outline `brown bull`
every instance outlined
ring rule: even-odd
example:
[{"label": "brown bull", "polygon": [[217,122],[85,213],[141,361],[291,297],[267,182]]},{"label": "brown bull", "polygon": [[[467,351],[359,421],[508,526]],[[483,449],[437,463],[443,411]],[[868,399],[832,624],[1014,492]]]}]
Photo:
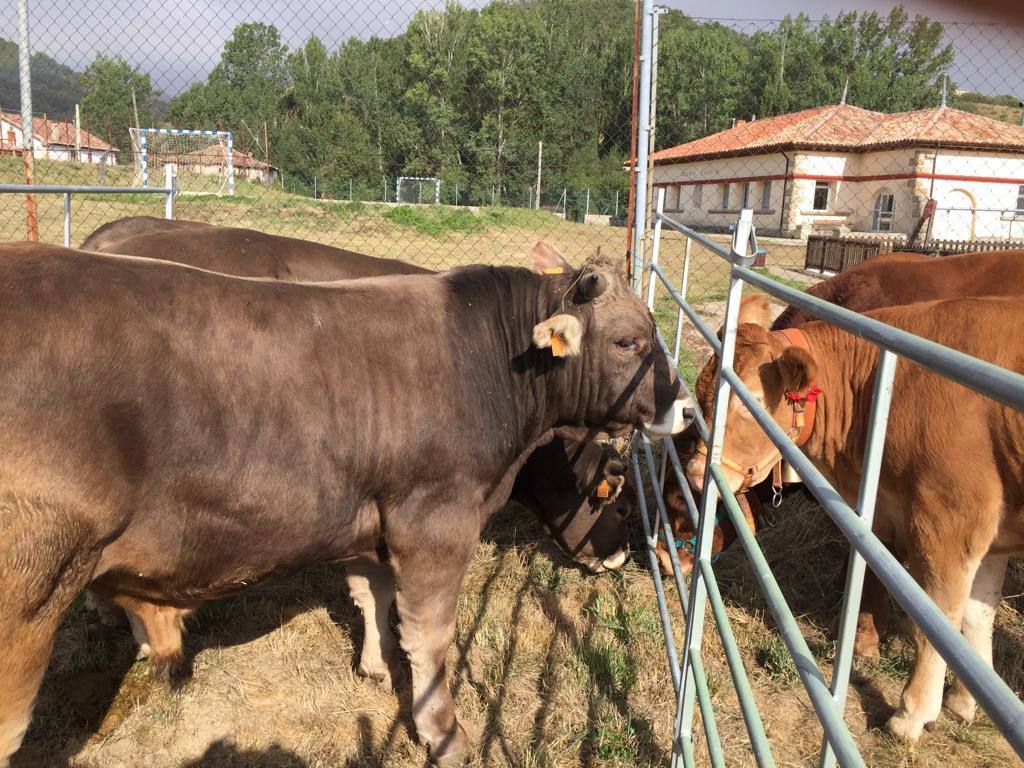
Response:
[{"label": "brown bull", "polygon": [[[878,535],[908,557],[910,573],[983,658],[991,662],[992,625],[1009,556],[1024,552],[1024,415],[903,360],[897,366],[874,528]],[[851,505],[856,503],[878,352],[874,346],[822,322],[810,322],[788,335],[746,320],[763,312],[764,296],[746,300],[738,332],[734,370],[784,430],[792,429],[795,403],[814,401],[814,411],[798,442],[802,450]],[[1024,371],[1024,307],[1018,298],[975,298],[927,302],[869,312],[870,317],[1019,372]],[[916,742],[925,727],[939,716],[946,663],[915,627],[916,662],[898,708],[886,727],[895,735]],[[723,469],[734,492],[766,478],[780,453],[734,395],[730,401],[723,451]],[[973,719],[977,703],[959,680],[944,699],[948,710],[965,721]],[[714,393],[714,375],[702,375],[696,388],[700,405],[709,410]],[[697,488],[704,482],[704,456],[694,456],[687,468],[689,482]],[[758,466],[752,477],[734,467]]]},{"label": "brown bull", "polygon": [[559,259],[537,256],[534,270],[472,266],[441,275],[411,275],[320,285],[240,279],[169,263],[22,244],[0,248],[0,648],[0,765],[18,750],[62,615],[83,587],[123,604],[136,600],[177,611],[318,562],[341,560],[387,545],[397,581],[401,642],[412,668],[413,714],[419,736],[437,761],[457,763],[469,748],[445,680],[444,658],[453,634],[459,587],[483,525],[507,499],[517,473],[532,450],[560,430],[627,433],[637,426],[659,435],[680,431],[693,412],[655,340],[653,319],[627,285],[618,265],[595,258],[576,271]]},{"label": "brown bull", "polygon": [[[232,275],[273,278],[291,281],[328,281],[397,274],[432,274],[431,270],[394,259],[383,259],[312,242],[240,228],[223,227],[197,222],[142,216],[125,218],[101,226],[84,240],[82,249],[177,262]],[[557,438],[537,449],[527,461],[513,488],[512,498],[535,513],[564,552],[595,573],[618,568],[625,562],[628,551],[628,519],[632,509],[630,500],[619,495],[623,479],[622,468],[612,449],[593,441],[577,443]]]}]

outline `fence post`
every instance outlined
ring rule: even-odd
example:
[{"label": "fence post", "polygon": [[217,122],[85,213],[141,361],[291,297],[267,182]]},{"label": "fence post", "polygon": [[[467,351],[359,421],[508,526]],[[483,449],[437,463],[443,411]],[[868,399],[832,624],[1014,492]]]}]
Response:
[{"label": "fence post", "polygon": [[[685,246],[683,268],[680,286],[680,296],[685,300],[687,295],[689,270],[690,266],[692,247],[693,242],[688,236],[685,240]],[[674,347],[673,360],[678,364],[681,345],[681,339],[682,333],[684,312],[680,306],[677,311],[677,323]]]},{"label": "fence post", "polygon": [[584,219],[584,223],[586,223],[586,220],[589,215],[590,188],[587,188],[586,191],[585,214]]},{"label": "fence post", "polygon": [[168,220],[173,220],[173,211],[176,181],[175,170],[173,164],[166,164],[164,168],[165,172],[165,186],[168,191],[166,196],[164,218]]},{"label": "fence post", "polygon": [[[695,687],[690,684],[693,659],[700,656],[707,597],[707,588],[696,561],[710,558],[719,494],[710,469],[711,464],[721,465],[728,406],[731,388],[722,371],[732,369],[743,284],[741,279],[730,273],[725,322],[723,328],[720,361],[711,421],[712,427],[702,494],[694,559],[695,565],[691,578],[685,639],[682,657],[683,671],[676,716],[676,737],[672,752],[688,751],[692,748],[695,695]],[[752,210],[746,209],[741,212],[734,231],[730,259],[732,265],[745,260],[748,254],[752,228]]]},{"label": "fence post", "polygon": [[563,188],[563,220],[567,220],[567,188]]},{"label": "fence post", "polygon": [[63,198],[63,241],[64,247],[71,248],[71,193],[64,193]]},{"label": "fence post", "polygon": [[314,174],[313,181],[313,198],[317,200],[317,178]]},{"label": "fence post", "polygon": [[[32,113],[31,57],[27,0],[19,0],[17,6],[19,43],[18,48],[22,138],[22,153],[26,184],[34,184],[34,147]],[[26,194],[27,232],[27,240],[38,241],[38,225],[35,196],[31,192]]]},{"label": "fence post", "polygon": [[642,0],[641,25],[641,39],[637,131],[637,156],[633,243],[632,244],[633,287],[636,292],[640,293],[644,274],[644,262],[642,248],[645,241],[647,220],[647,203],[648,161],[650,137],[650,120],[653,44],[653,18],[655,10],[653,0]]}]

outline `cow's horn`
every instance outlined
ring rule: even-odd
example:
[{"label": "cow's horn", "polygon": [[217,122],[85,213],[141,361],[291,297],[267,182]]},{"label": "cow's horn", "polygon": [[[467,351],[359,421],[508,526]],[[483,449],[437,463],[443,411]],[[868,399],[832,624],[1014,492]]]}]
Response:
[{"label": "cow's horn", "polygon": [[589,272],[580,280],[580,291],[582,296],[589,301],[595,299],[604,293],[608,286],[608,281],[606,277],[599,272]]}]

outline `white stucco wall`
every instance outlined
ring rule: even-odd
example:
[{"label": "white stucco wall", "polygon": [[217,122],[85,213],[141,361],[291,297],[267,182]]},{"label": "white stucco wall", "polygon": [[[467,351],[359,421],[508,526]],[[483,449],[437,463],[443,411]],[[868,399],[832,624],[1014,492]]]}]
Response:
[{"label": "white stucco wall", "polygon": [[[695,227],[725,228],[734,222],[740,206],[742,179],[751,179],[750,205],[754,208],[755,224],[763,231],[778,231],[794,236],[806,236],[816,229],[863,233],[873,231],[874,208],[881,194],[893,194],[892,232],[910,233],[918,223],[927,198],[935,197],[939,208],[932,226],[932,237],[948,239],[1003,239],[1024,237],[1024,213],[1013,213],[1024,177],[1024,154],[951,150],[913,149],[901,149],[862,153],[792,152],[789,173],[794,178],[784,181],[786,158],[780,153],[654,166],[654,184],[666,187],[666,210],[674,211],[681,221]],[[815,182],[826,179],[830,185],[828,206],[824,211],[813,210]],[[771,199],[766,207],[760,200],[763,177],[771,177]],[[730,184],[730,204],[722,208],[722,185],[727,179]],[[698,180],[702,181],[699,208],[695,199]],[[999,210],[945,211],[949,207]],[[933,179],[932,175],[959,177],[952,179]],[[677,186],[672,182],[692,182]]]}]

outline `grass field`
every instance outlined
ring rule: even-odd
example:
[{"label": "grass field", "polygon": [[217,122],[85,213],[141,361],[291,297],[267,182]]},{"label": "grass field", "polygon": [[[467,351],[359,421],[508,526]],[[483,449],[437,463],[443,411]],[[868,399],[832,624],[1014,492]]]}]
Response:
[{"label": "grass field", "polygon": [[[129,631],[100,625],[77,603],[62,627],[24,749],[12,763],[17,768],[64,766],[87,768],[334,768],[422,766],[426,755],[415,742],[407,683],[391,695],[355,674],[361,630],[338,567],[322,566],[246,594],[207,605],[190,622],[186,645],[192,675],[174,685],[151,679],[147,662],[135,662]],[[491,523],[473,560],[460,600],[456,643],[449,653],[449,676],[461,718],[477,734],[475,766],[615,768],[668,765],[674,704],[652,584],[640,550],[620,574],[584,576],[555,551],[532,518],[512,505]],[[624,230],[564,222],[548,213],[508,209],[415,208],[316,201],[242,183],[235,198],[178,198],[175,216],[303,237],[441,268],[474,262],[523,263],[534,242],[543,236],[577,263],[599,247],[611,254],[623,252]],[[715,564],[728,610],[779,766],[814,766],[822,733],[741,551],[736,547]],[[986,718],[968,728],[943,719],[915,750],[897,744],[879,730],[897,701],[913,655],[903,632],[886,641],[882,661],[857,667],[846,716],[868,765],[881,767],[1010,766],[1018,762]],[[794,492],[759,537],[813,651],[829,675],[846,546],[817,505]],[[728,766],[754,766],[720,644],[708,633],[704,659]],[[1024,692],[1024,568],[1013,564],[996,628],[996,669],[1019,693]],[[126,199],[76,196],[74,243],[106,221],[134,214],[162,215],[162,200],[135,194]],[[724,309],[726,265],[698,247],[691,255],[689,297],[715,329]],[[683,334],[682,370],[692,380],[708,349],[691,328]],[[8,240],[24,237],[22,196],[0,196]],[[55,197],[40,205],[43,240],[61,242],[61,201]],[[97,183],[95,168],[75,172],[41,165],[39,182]],[[769,267],[797,266],[803,260],[800,246],[769,242]],[[683,242],[669,233],[661,259],[674,282],[682,275]],[[674,305],[660,298],[655,315],[670,342],[675,334]],[[3,157],[0,180],[17,182],[20,167]],[[669,588],[678,643],[683,627],[678,602]],[[127,183],[127,169],[112,169],[104,183]],[[700,739],[700,765],[709,764]]]}]

